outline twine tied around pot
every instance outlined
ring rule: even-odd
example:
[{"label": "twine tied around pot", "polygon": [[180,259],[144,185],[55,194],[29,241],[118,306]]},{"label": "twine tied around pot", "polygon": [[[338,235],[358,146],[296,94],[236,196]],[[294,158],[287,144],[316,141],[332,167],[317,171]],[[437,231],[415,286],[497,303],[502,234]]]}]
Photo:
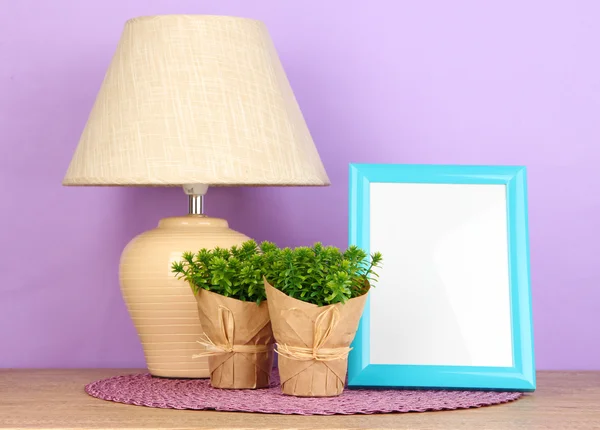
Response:
[{"label": "twine tied around pot", "polygon": [[[331,361],[345,359],[348,355],[352,348],[348,347],[326,348],[322,348],[331,335],[335,326],[339,323],[340,315],[338,308],[332,306],[319,314],[314,323],[313,334],[313,348],[295,346],[277,343],[276,353],[282,356],[293,360],[306,361],[310,360],[323,361]],[[289,311],[297,311],[297,308],[293,308]]]},{"label": "twine tied around pot", "polygon": [[193,355],[192,358],[199,358],[213,356],[230,353],[263,353],[272,350],[272,345],[234,345],[234,338],[235,325],[232,311],[223,305],[219,305],[218,310],[219,329],[221,330],[222,337],[226,342],[222,344],[215,344],[206,333],[203,333],[197,343],[206,347],[206,351]]}]

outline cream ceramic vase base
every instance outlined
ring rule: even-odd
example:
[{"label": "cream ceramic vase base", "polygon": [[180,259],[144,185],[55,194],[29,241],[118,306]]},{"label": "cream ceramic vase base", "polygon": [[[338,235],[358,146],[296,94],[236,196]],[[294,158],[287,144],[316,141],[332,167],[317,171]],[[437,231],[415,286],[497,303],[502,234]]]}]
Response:
[{"label": "cream ceramic vase base", "polygon": [[120,270],[120,280],[122,294],[142,344],[149,372],[154,376],[186,378],[206,378],[210,376],[207,358],[192,359],[192,355],[202,352],[203,348],[197,341],[202,333],[198,315],[196,300],[189,285],[184,281],[176,279],[171,271],[171,266],[174,261],[180,261],[184,251],[196,252],[202,248],[229,247],[243,243],[248,237],[229,228],[226,220],[196,215],[161,219],[157,228],[143,233],[133,239],[126,247],[121,257]]}]

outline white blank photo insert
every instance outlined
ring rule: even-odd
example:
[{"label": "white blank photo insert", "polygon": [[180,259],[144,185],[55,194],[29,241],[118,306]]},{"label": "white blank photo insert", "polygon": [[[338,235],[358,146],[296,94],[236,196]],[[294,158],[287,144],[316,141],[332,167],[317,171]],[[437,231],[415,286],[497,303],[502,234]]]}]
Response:
[{"label": "white blank photo insert", "polygon": [[375,364],[437,365],[508,367],[513,366],[510,307],[506,189],[504,185],[451,184],[370,183],[370,250],[383,253],[383,267],[379,270],[380,278],[370,294],[370,362]]}]

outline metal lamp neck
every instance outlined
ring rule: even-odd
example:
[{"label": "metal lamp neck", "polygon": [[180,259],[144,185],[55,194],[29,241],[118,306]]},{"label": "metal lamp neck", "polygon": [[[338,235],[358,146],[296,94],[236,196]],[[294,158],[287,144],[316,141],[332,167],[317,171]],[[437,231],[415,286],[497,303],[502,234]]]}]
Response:
[{"label": "metal lamp neck", "polygon": [[188,215],[199,215],[204,216],[204,195],[189,194],[188,197]]}]

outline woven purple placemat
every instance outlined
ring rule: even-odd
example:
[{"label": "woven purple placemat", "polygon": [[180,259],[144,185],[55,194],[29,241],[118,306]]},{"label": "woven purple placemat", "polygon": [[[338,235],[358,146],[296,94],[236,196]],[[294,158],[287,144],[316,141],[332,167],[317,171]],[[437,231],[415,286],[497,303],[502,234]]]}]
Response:
[{"label": "woven purple placemat", "polygon": [[509,402],[518,399],[523,393],[510,392],[422,390],[375,390],[359,389],[345,390],[339,397],[325,398],[302,398],[283,395],[280,391],[278,377],[276,371],[270,388],[257,390],[225,390],[212,388],[208,379],[191,380],[158,378],[145,374],[119,376],[90,383],[84,388],[88,394],[97,398],[121,403],[160,408],[227,411],[232,412],[254,412],[278,414],[317,415],[354,414],[367,414],[401,412],[418,412],[473,408]]}]

